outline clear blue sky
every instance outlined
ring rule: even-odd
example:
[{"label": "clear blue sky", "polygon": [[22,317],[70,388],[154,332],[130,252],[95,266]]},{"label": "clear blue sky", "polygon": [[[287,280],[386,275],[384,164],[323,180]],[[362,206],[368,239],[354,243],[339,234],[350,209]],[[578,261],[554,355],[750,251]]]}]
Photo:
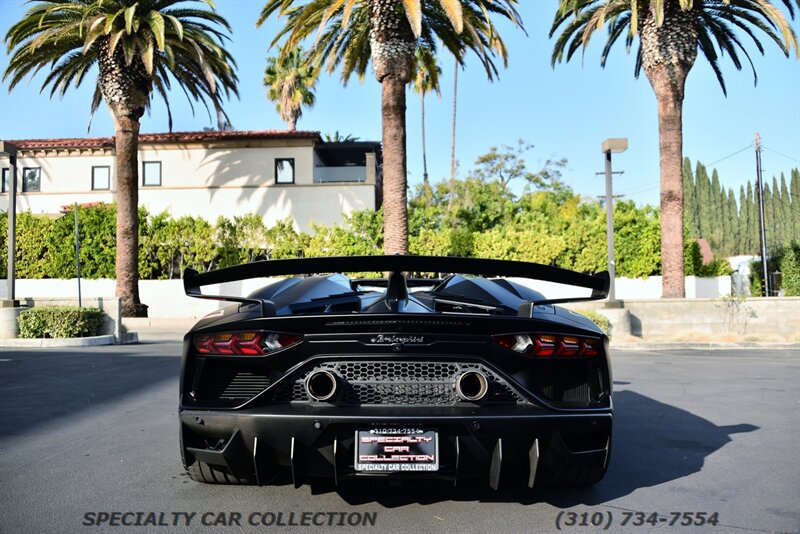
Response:
[{"label": "clear blue sky", "polygon": [[[603,178],[594,174],[603,168],[600,144],[607,137],[629,137],[630,150],[614,157],[614,169],[626,171],[615,179],[615,191],[641,203],[658,204],[658,148],[656,102],[646,77],[633,78],[634,55],[626,53],[620,41],[604,70],[598,66],[603,34],[596,36],[582,63],[579,55],[569,63],[550,68],[551,41],[547,36],[557,0],[520,0],[520,11],[529,36],[507,25],[500,25],[509,51],[509,66],[493,84],[488,81],[481,66],[472,56],[459,76],[457,150],[461,177],[468,173],[477,157],[494,145],[513,144],[521,138],[536,146],[527,156],[529,167],[536,168],[548,158],[569,160],[562,177],[576,192],[592,197],[604,193]],[[725,56],[722,62],[729,93],[725,99],[710,68],[700,57],[689,76],[684,109],[684,155],[708,165],[752,144],[755,131],[762,136],[765,179],[800,165],[800,61],[785,58],[776,45],[764,38],[765,56],[749,45],[760,78],[755,88],[748,66],[740,73]],[[264,2],[259,0],[217,0],[217,10],[231,22],[233,33],[229,49],[237,61],[241,98],[225,106],[236,129],[285,129],[272,104],[266,100],[262,79],[270,42],[278,26],[274,19],[258,30],[254,23]],[[86,136],[92,82],[58,100],[39,93],[42,75],[22,84],[9,95],[5,82],[0,89],[0,139],[76,137]],[[298,129],[354,134],[364,140],[380,140],[380,85],[369,75],[362,84],[355,78],[344,88],[337,74],[323,76],[317,86],[317,104],[300,118]],[[429,176],[434,182],[449,176],[453,61],[443,55],[442,97],[429,96],[426,101]],[[413,184],[422,180],[419,98],[409,91],[407,112],[409,181]],[[723,185],[735,188],[755,176],[755,158],[751,148],[716,163]],[[201,106],[194,118],[180,89],[171,97],[175,131],[199,130],[212,124]],[[0,31],[3,35],[25,12],[21,0],[0,0]],[[156,98],[150,115],[142,118],[142,132],[168,131],[164,104]],[[90,136],[114,135],[109,113],[102,107],[94,118]],[[0,53],[0,69],[5,70],[9,60],[4,47]]]}]

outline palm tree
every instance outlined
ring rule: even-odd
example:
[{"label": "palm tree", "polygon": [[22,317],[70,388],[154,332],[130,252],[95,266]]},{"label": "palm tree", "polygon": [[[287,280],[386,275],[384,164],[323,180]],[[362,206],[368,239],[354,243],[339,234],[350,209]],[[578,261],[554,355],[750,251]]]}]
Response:
[{"label": "palm tree", "polygon": [[457,103],[458,74],[459,64],[457,56],[454,61],[453,80],[453,106],[451,132],[451,150],[450,175],[451,187],[454,187],[456,176],[456,160],[455,156],[456,138]]},{"label": "palm tree", "polygon": [[323,136],[324,141],[330,143],[346,143],[359,142],[360,138],[351,134],[342,135],[337,129],[334,134],[326,133]]},{"label": "palm tree", "polygon": [[[788,57],[793,45],[797,51],[797,39],[784,14],[768,0],[561,0],[550,33],[551,38],[561,28],[552,57],[553,65],[566,57],[567,62],[579,48],[586,49],[591,36],[608,21],[608,36],[601,57],[601,65],[605,66],[610,48],[625,33],[628,48],[638,36],[639,44],[635,65],[635,76],[643,68],[657,98],[660,146],[661,219],[663,296],[682,298],[685,294],[683,244],[682,126],[682,107],[686,78],[700,50],[713,69],[724,93],[726,89],[718,61],[720,55],[727,54],[738,70],[742,68],[741,53],[756,73],[750,56],[735,30],[740,30],[753,41],[758,51],[763,54],[764,49],[755,30],[759,30],[776,43]],[[794,18],[793,0],[782,0],[790,15]]]},{"label": "palm tree", "polygon": [[315,102],[314,88],[317,78],[317,70],[306,61],[301,47],[297,46],[291,49],[281,53],[276,57],[268,57],[268,65],[265,71],[264,84],[267,89],[267,98],[276,104],[276,108],[280,115],[281,119],[288,123],[289,130],[296,131],[296,122],[302,115],[302,106],[312,107]]},{"label": "palm tree", "polygon": [[178,84],[191,100],[202,102],[211,116],[207,101],[211,103],[215,112],[221,112],[223,99],[236,92],[235,62],[222,45],[230,29],[225,19],[213,11],[186,6],[184,0],[33,0],[33,5],[20,21],[10,28],[5,39],[11,58],[3,79],[10,79],[10,91],[25,77],[45,69],[48,73],[42,84],[42,90],[49,87],[51,97],[58,92],[62,98],[71,85],[80,86],[96,64],[99,72],[91,105],[92,115],[103,99],[114,118],[117,195],[116,264],[116,293],[121,298],[125,317],[146,315],[146,306],[140,303],[138,291],[138,137],[141,117],[150,104],[153,89],[166,101],[170,130],[173,124],[166,93],[174,82]]},{"label": "palm tree", "polygon": [[411,82],[413,89],[420,95],[421,117],[421,135],[423,166],[423,181],[428,182],[425,128],[425,95],[434,90],[438,96],[441,96],[439,85],[439,76],[441,73],[441,69],[438,65],[435,57],[431,50],[424,46],[418,46],[415,56],[415,75]]},{"label": "palm tree", "polygon": [[469,48],[475,52],[491,80],[498,72],[493,61],[498,55],[506,64],[507,50],[492,21],[493,16],[504,18],[521,27],[521,21],[516,10],[517,0],[440,0],[436,2],[417,0],[268,0],[258,20],[257,26],[274,14],[285,17],[285,23],[272,42],[274,46],[286,36],[285,49],[289,49],[309,37],[316,36],[316,44],[309,52],[317,65],[325,65],[330,73],[340,64],[342,80],[346,82],[355,71],[362,81],[371,60],[375,75],[382,87],[382,117],[384,216],[384,247],[386,253],[408,253],[408,240],[406,181],[406,137],[405,118],[406,102],[405,87],[413,77],[413,61],[416,48],[420,42],[435,53],[437,45],[436,36],[453,54]]}]

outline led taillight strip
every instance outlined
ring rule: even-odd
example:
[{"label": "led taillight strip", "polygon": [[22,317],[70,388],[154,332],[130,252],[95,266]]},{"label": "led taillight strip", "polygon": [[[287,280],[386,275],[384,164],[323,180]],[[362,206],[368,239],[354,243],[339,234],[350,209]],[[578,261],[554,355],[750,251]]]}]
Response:
[{"label": "led taillight strip", "polygon": [[600,352],[601,341],[597,339],[546,334],[514,334],[512,335],[501,335],[493,336],[493,340],[500,345],[521,354],[538,357],[591,357],[598,356]]},{"label": "led taillight strip", "polygon": [[268,354],[277,350],[285,348],[300,342],[303,337],[298,335],[257,332],[231,332],[227,333],[205,334],[194,336],[192,342],[196,352],[201,354],[258,356]]}]

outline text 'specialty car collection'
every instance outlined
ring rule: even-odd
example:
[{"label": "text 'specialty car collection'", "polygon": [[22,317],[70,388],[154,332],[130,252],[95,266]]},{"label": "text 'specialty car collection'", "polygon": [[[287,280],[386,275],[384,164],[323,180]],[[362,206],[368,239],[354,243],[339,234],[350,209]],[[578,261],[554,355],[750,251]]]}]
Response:
[{"label": "text 'specialty car collection'", "polygon": [[[608,273],[588,275],[529,262],[398,255],[275,260],[246,264],[201,274],[188,269],[183,276],[188,296],[227,300],[237,303],[205,317],[185,336],[180,389],[180,434],[183,462],[191,479],[212,483],[269,483],[279,472],[290,473],[295,486],[320,476],[337,482],[353,477],[438,478],[455,481],[482,476],[492,488],[521,479],[531,487],[544,484],[567,485],[593,484],[603,477],[609,461],[612,424],[611,377],[607,336],[588,319],[554,303],[606,298],[609,282]],[[201,287],[264,277],[281,277],[244,297],[203,294]],[[531,286],[530,279],[585,289],[586,296],[548,300]],[[356,279],[340,273],[372,273]]]}]

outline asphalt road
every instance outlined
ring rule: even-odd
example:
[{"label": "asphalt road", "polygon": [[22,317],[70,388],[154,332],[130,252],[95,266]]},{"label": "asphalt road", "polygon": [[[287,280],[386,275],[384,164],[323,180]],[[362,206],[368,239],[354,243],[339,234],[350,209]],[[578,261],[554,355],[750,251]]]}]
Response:
[{"label": "asphalt road", "polygon": [[[601,520],[610,532],[800,532],[800,355],[795,351],[710,351],[614,352],[615,414],[612,461],[606,478],[594,488],[495,492],[480,484],[456,488],[433,482],[395,486],[364,482],[336,492],[331,487],[231,487],[196,484],[185,477],[178,452],[176,407],[180,344],[162,341],[134,346],[26,351],[5,349],[0,354],[0,532],[259,532],[284,531],[451,532],[598,532],[602,527],[580,526]],[[670,526],[672,512],[718,513],[719,524],[692,527]],[[143,512],[123,517],[126,522],[163,522],[171,526],[84,526],[106,512]],[[325,527],[279,526],[275,523],[301,523],[304,511],[310,513],[306,521],[332,523]],[[643,521],[654,512],[668,520],[654,525]],[[346,523],[372,520],[375,526],[349,527]],[[248,526],[249,519],[271,521],[271,526]],[[238,513],[241,526],[221,526]],[[182,512],[194,515],[188,528]]]}]

